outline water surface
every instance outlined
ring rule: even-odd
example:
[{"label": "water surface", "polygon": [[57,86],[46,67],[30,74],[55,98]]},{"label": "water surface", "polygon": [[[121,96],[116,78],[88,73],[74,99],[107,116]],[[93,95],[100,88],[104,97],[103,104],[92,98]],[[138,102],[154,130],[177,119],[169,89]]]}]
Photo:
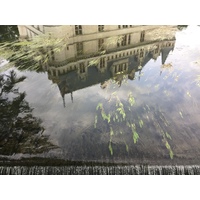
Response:
[{"label": "water surface", "polygon": [[[200,30],[199,26],[189,26],[185,29],[176,31],[174,37],[145,44],[140,44],[133,47],[120,50],[121,55],[112,59],[113,52],[106,52],[103,56],[109,57],[103,70],[99,70],[95,65],[89,66],[83,76],[78,73],[78,69],[69,70],[66,66],[57,67],[57,73],[53,65],[46,68],[44,72],[28,71],[21,71],[14,67],[17,77],[26,76],[24,80],[16,84],[19,94],[25,92],[23,102],[27,102],[30,111],[19,110],[15,118],[17,122],[28,113],[32,115],[26,122],[34,121],[35,125],[28,131],[29,135],[18,141],[9,142],[13,136],[7,136],[2,139],[0,153],[2,158],[15,159],[34,157],[42,157],[74,161],[137,164],[143,163],[152,164],[199,164],[200,152],[200,108],[198,99],[200,98],[200,76],[200,41],[199,36]],[[159,44],[158,56],[154,58],[155,48],[148,48]],[[137,49],[143,49],[142,59],[138,58]],[[10,126],[1,121],[1,130],[5,130],[5,126]],[[10,100],[17,95],[10,92],[9,96]],[[23,126],[21,135],[25,126],[19,123],[18,130]],[[135,51],[132,56],[128,49]],[[81,61],[73,61],[78,65]],[[2,120],[5,113],[1,112]],[[90,58],[95,60],[99,56]],[[11,68],[4,73],[8,74]],[[39,127],[36,132],[36,126]]]}]

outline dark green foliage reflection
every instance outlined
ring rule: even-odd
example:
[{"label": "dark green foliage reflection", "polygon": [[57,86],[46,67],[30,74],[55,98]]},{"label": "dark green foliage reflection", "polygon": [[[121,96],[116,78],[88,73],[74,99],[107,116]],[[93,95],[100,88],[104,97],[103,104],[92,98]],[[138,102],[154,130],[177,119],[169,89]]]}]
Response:
[{"label": "dark green foliage reflection", "polygon": [[1,129],[0,136],[0,153],[4,155],[11,155],[14,153],[40,153],[48,150],[54,147],[51,143],[48,142],[48,138],[42,135],[44,129],[41,125],[42,121],[32,115],[32,110],[33,110],[25,99],[25,92],[19,92],[19,88],[16,88],[16,84],[24,80],[26,77],[22,76],[18,78],[16,74],[12,69],[7,76],[7,74],[1,74],[0,77],[0,131]]}]

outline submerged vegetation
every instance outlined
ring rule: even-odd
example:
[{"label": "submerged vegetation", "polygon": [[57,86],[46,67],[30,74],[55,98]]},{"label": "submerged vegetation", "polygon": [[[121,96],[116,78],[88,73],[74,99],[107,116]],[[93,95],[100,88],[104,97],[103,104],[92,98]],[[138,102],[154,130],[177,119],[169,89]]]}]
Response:
[{"label": "submerged vegetation", "polygon": [[[113,141],[113,137],[119,135],[128,134],[132,133],[132,139],[134,144],[138,143],[140,136],[140,132],[144,132],[147,131],[147,126],[144,124],[151,120],[158,131],[158,134],[162,137],[162,141],[169,153],[170,158],[173,159],[174,154],[168,140],[172,140],[172,138],[166,130],[168,126],[168,122],[160,111],[160,116],[152,107],[152,109],[147,105],[143,107],[143,112],[138,112],[138,105],[135,106],[136,102],[132,92],[129,92],[126,99],[122,101],[117,94],[117,92],[113,92],[109,98],[109,102],[104,103],[99,103],[96,107],[97,112],[95,116],[94,123],[94,128],[100,128],[102,121],[108,125],[108,132],[110,136],[108,147],[111,155],[113,155],[114,151],[112,147]],[[129,152],[129,147],[125,140],[124,141],[125,147],[127,152]],[[159,122],[161,120],[163,125]],[[148,118],[151,116],[151,119]]]},{"label": "submerged vegetation", "polygon": [[[131,119],[131,114],[133,110],[130,108],[134,106],[135,101],[133,96],[132,93],[129,93],[128,99],[130,106],[123,103],[122,102],[119,97],[118,97],[116,92],[113,92],[109,100],[110,105],[113,101],[114,105],[113,109],[109,109],[101,103],[98,104],[96,108],[97,111],[100,111],[100,115],[98,118],[98,112],[95,116],[95,122],[94,126],[96,129],[98,121],[97,119],[100,117],[108,124],[110,131],[110,135],[109,148],[111,155],[113,155],[112,142],[112,137],[116,134],[123,134],[124,125],[125,125],[130,128],[130,132],[131,131],[133,135],[133,140],[135,144],[138,141],[139,137],[138,132],[137,134],[135,122]],[[138,121],[141,127],[143,123],[142,120]],[[125,142],[126,148],[127,152],[128,150],[128,146]],[[116,126],[117,124],[117,128],[116,130]]]}]

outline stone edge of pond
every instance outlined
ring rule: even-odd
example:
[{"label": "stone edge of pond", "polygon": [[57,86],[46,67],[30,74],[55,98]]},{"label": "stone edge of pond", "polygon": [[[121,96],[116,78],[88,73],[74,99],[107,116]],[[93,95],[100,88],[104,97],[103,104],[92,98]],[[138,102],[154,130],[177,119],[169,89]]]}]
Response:
[{"label": "stone edge of pond", "polygon": [[0,159],[0,166],[30,166],[28,167],[35,166],[116,166],[121,165],[119,166],[131,165],[131,163],[113,163],[103,162],[81,161],[74,161],[58,159],[44,158],[33,158],[29,159],[25,158],[27,159],[14,160],[6,159]]},{"label": "stone edge of pond", "polygon": [[22,158],[17,160],[15,159],[10,159],[0,158],[0,166],[25,166],[29,167],[36,166],[132,166],[153,166],[180,166],[199,165],[200,167],[200,162],[197,162],[197,160],[188,160],[188,159],[180,161],[175,161],[171,162],[166,160],[150,162],[146,161],[124,162],[112,162],[106,161],[108,162],[90,161],[79,161],[65,160],[57,158],[47,158],[35,157],[33,158]]}]

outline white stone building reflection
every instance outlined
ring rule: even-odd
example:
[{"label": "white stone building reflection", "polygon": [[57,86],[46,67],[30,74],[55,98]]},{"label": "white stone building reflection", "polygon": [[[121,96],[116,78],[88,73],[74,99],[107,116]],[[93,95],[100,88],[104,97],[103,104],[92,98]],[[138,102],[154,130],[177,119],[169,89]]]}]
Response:
[{"label": "white stone building reflection", "polygon": [[175,41],[175,26],[144,26],[122,25],[73,25],[59,26],[36,25],[32,26],[18,26],[19,31],[21,38],[31,38],[37,35],[47,34],[54,37],[66,38],[65,48],[60,52],[56,53],[52,50],[50,54],[50,59],[48,65],[44,67],[48,72],[49,79],[58,84],[63,99],[66,93],[71,93],[71,98],[73,99],[72,95],[73,91],[95,84],[100,83],[102,88],[106,88],[106,80],[113,78],[121,84],[121,76],[126,75],[131,80],[133,80],[137,71],[141,71],[142,69],[150,59],[156,60],[161,54],[162,58],[162,64],[164,64],[169,53],[174,49]]}]

